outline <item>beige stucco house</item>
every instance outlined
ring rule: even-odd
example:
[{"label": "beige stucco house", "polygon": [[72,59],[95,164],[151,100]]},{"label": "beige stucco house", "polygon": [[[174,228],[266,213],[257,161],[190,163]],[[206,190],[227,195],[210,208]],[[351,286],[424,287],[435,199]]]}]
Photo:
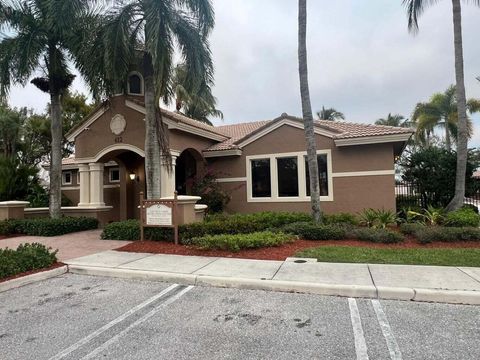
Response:
[{"label": "beige stucco house", "polygon": [[[224,188],[230,192],[231,200],[225,209],[229,212],[252,212],[268,210],[283,211],[309,211],[309,186],[303,125],[301,119],[285,114],[275,119],[214,127],[173,112],[162,110],[163,120],[167,127],[174,168],[170,173],[164,164],[161,182],[162,196],[171,196],[176,189],[179,194],[189,194],[189,179],[210,169],[218,174],[218,180]],[[130,78],[127,94],[115,96],[97,108],[66,136],[75,144],[75,157],[63,160],[62,192],[80,208],[91,211],[102,209],[104,222],[138,217],[139,192],[145,190],[144,153],[144,131],[143,81],[140,74],[134,73]],[[322,207],[325,212],[356,212],[368,207],[395,209],[394,164],[412,133],[411,129],[333,121],[316,121],[315,128],[317,143]]]}]

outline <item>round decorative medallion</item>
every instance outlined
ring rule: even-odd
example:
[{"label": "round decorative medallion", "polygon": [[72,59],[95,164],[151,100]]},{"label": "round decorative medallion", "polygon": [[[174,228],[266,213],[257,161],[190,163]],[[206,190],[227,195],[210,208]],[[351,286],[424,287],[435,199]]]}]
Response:
[{"label": "round decorative medallion", "polygon": [[119,135],[123,133],[126,127],[126,121],[123,115],[119,114],[115,114],[117,115],[113,116],[110,122],[110,128],[113,134],[115,135]]}]

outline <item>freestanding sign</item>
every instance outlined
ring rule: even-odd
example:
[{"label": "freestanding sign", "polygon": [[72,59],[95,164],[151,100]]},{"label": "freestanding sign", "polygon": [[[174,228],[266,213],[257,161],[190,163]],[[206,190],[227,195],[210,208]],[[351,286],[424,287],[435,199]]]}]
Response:
[{"label": "freestanding sign", "polygon": [[173,200],[157,199],[144,199],[144,194],[140,191],[140,220],[141,240],[144,240],[144,227],[162,227],[173,228],[174,232],[174,240],[176,245],[178,245],[178,233],[177,210],[177,192],[175,192]]}]

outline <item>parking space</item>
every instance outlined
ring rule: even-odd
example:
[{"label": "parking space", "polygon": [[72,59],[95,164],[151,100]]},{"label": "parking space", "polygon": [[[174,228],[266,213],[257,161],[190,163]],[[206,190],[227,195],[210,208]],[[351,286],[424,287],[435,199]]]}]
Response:
[{"label": "parking space", "polygon": [[237,359],[294,359],[301,358],[324,359],[477,359],[480,352],[480,312],[478,307],[468,306],[340,298],[314,295],[188,286],[155,282],[127,280],[66,274],[60,277],[5,292],[0,294],[0,351],[2,359]]}]

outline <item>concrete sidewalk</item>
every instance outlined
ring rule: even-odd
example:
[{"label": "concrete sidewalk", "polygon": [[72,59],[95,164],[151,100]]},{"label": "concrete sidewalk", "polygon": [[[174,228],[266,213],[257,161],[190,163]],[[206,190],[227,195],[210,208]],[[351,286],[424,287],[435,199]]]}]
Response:
[{"label": "concrete sidewalk", "polygon": [[404,300],[456,303],[480,305],[480,268],[367,264],[321,263],[313,259],[302,259],[290,258],[285,261],[276,261],[172,255],[106,251],[100,253],[66,261],[71,272],[80,274],[156,280],[187,284],[294,292],[312,293],[326,295]]}]

